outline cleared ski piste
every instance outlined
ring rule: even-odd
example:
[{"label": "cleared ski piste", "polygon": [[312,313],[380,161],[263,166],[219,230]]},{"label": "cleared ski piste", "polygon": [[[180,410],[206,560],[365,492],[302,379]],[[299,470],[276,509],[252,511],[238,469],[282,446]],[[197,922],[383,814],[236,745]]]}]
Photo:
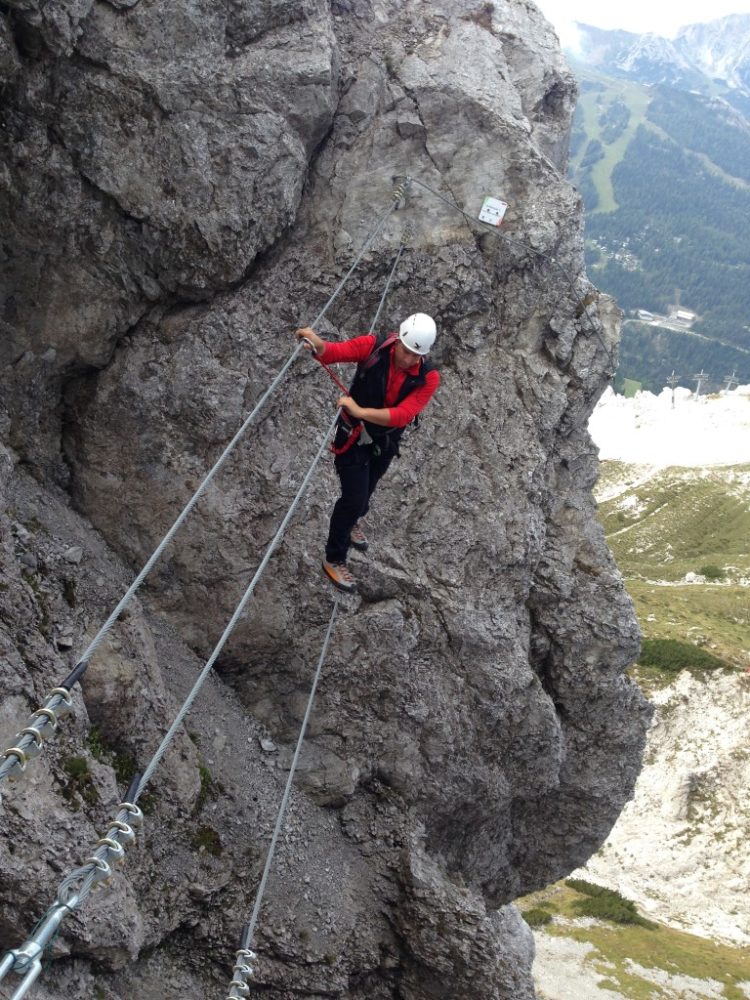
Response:
[{"label": "cleared ski piste", "polygon": [[648,392],[639,392],[632,399],[616,394],[610,387],[604,392],[589,421],[589,431],[599,451],[601,461],[612,460],[640,466],[662,468],[670,466],[688,467],[744,464],[750,462],[750,384],[720,394],[696,397],[689,389],[675,388],[673,406],[671,389],[665,388],[658,396]]}]

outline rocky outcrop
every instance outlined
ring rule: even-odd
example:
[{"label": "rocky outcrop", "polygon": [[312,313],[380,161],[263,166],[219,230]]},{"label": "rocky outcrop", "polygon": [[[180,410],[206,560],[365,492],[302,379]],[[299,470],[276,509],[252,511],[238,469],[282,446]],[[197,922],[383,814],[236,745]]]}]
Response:
[{"label": "rocky outcrop", "polygon": [[[510,903],[580,864],[602,843],[633,787],[649,713],[624,673],[639,645],[636,621],[592,512],[597,457],[584,428],[612,369],[619,316],[610,301],[596,296],[582,272],[581,204],[563,177],[574,86],[547,23],[526,3],[312,1],[300,4],[57,3],[5,4],[10,106],[4,193],[9,263],[4,300],[5,419],[9,588],[4,595],[10,688],[22,716],[108,610],[129,567],[140,566],[291,350],[293,328],[316,315],[403,177],[410,174],[475,215],[488,192],[510,203],[502,234],[480,230],[416,182],[320,328],[329,337],[348,336],[370,325],[398,241],[408,244],[382,318],[391,328],[406,311],[427,310],[438,319],[441,392],[382,485],[370,527],[372,552],[354,565],[361,591],[339,623],[319,695],[285,844],[258,936],[262,986],[272,995],[432,998],[458,994],[489,1000],[531,997],[531,937]],[[249,908],[330,605],[317,565],[336,481],[329,467],[316,479],[155,790],[146,843],[114,890],[130,901],[120,920],[103,895],[62,933],[52,978],[72,996],[89,995],[93,962],[110,997],[163,995],[165,982],[190,997],[226,984],[231,949]],[[41,795],[51,832],[28,850],[41,874],[32,909],[49,900],[61,866],[51,864],[61,829],[73,831],[77,859],[116,803],[112,770],[120,753],[142,767],[258,564],[333,415],[336,398],[314,364],[301,356],[283,388],[228,461],[151,579],[146,599],[93,661],[75,721],[33,778],[5,800],[4,831],[16,835],[35,795]],[[87,554],[75,571],[85,599],[60,627],[69,568],[63,553],[78,546]],[[68,753],[84,759],[99,799],[90,803],[77,785],[60,799]],[[35,544],[25,504],[35,490],[45,571],[20,561]],[[18,900],[24,859],[19,856],[3,881],[5,898]],[[12,633],[25,602],[33,610],[28,651]],[[33,923],[16,901],[8,941]],[[39,632],[42,603],[53,610],[53,632]]]},{"label": "rocky outcrop", "polygon": [[601,850],[588,864],[585,876],[616,889],[636,901],[646,915],[704,937],[746,947],[750,939],[750,918],[745,901],[750,869],[745,849],[747,826],[747,801],[736,789],[746,788],[750,769],[748,754],[748,707],[750,687],[747,676],[727,671],[701,677],[683,670],[673,683],[652,692],[656,715],[649,739],[645,764],[633,797]]}]

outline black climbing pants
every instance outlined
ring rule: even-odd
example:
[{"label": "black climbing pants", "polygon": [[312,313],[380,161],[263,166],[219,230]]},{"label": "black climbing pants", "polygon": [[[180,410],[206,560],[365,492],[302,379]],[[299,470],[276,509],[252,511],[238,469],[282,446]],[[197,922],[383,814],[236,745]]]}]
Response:
[{"label": "black climbing pants", "polygon": [[367,513],[371,495],[390,464],[396,452],[391,448],[381,451],[380,446],[355,444],[345,453],[336,457],[335,465],[341,484],[341,495],[333,509],[326,548],[326,561],[334,563],[345,562],[350,544],[350,533],[357,521]]}]

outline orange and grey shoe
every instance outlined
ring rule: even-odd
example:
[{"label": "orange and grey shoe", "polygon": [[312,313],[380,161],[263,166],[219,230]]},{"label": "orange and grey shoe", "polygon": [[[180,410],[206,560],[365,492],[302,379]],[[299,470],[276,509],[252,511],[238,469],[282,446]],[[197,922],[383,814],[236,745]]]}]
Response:
[{"label": "orange and grey shoe", "polygon": [[336,588],[346,593],[355,593],[357,588],[356,582],[344,563],[332,563],[325,560],[322,563],[323,571]]},{"label": "orange and grey shoe", "polygon": [[350,535],[350,544],[356,549],[363,552],[367,550],[369,546],[369,542],[363,531],[357,523],[352,529]]}]

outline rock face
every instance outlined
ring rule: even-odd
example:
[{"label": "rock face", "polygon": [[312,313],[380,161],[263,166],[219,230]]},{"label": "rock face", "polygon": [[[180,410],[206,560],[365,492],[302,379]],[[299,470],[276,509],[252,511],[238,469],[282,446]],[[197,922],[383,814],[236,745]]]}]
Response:
[{"label": "rock face", "polygon": [[3,135],[5,168],[0,206],[5,224],[2,363],[15,366],[13,441],[46,438],[53,449],[60,422],[49,419],[49,401],[70,374],[107,364],[117,341],[158,303],[207,298],[242,279],[260,253],[268,249],[294,220],[310,158],[329,125],[337,101],[337,46],[325,3],[263,5],[239,3],[95,3],[85,0],[52,4],[33,0],[10,4],[8,44],[15,59],[8,74],[11,94]]},{"label": "rock face", "polygon": [[[352,564],[361,586],[338,625],[320,689],[287,832],[258,930],[259,980],[270,996],[531,999],[532,940],[511,901],[577,867],[600,846],[633,788],[649,718],[644,701],[623,674],[639,647],[633,612],[594,517],[595,452],[586,421],[613,370],[619,314],[582,273],[581,203],[563,177],[575,88],[548,25],[530,4],[347,0],[286,3],[18,1],[0,15],[8,111],[4,136],[3,516],[7,590],[2,592],[7,737],[70,666],[127,584],[128,568],[140,567],[293,348],[292,330],[318,314],[406,175],[415,181],[318,329],[332,339],[370,328],[399,241],[406,247],[380,322],[387,329],[416,309],[436,316],[442,387],[379,490],[370,520],[371,552]],[[46,981],[52,995],[91,996],[95,982],[106,997],[199,996],[226,986],[232,948],[250,909],[331,604],[317,568],[336,481],[328,463],[316,479],[153,789],[145,843],[132,853],[116,884],[65,925]],[[312,361],[300,356],[282,387],[224,466],[151,578],[146,597],[93,659],[74,720],[4,799],[3,836],[26,835],[24,850],[3,862],[4,944],[17,945],[118,805],[114,774],[145,765],[246,587],[305,474],[335,408],[336,393]],[[476,216],[486,193],[510,203],[501,234],[468,223],[446,200]],[[29,865],[38,875],[32,900],[26,887]]]}]

